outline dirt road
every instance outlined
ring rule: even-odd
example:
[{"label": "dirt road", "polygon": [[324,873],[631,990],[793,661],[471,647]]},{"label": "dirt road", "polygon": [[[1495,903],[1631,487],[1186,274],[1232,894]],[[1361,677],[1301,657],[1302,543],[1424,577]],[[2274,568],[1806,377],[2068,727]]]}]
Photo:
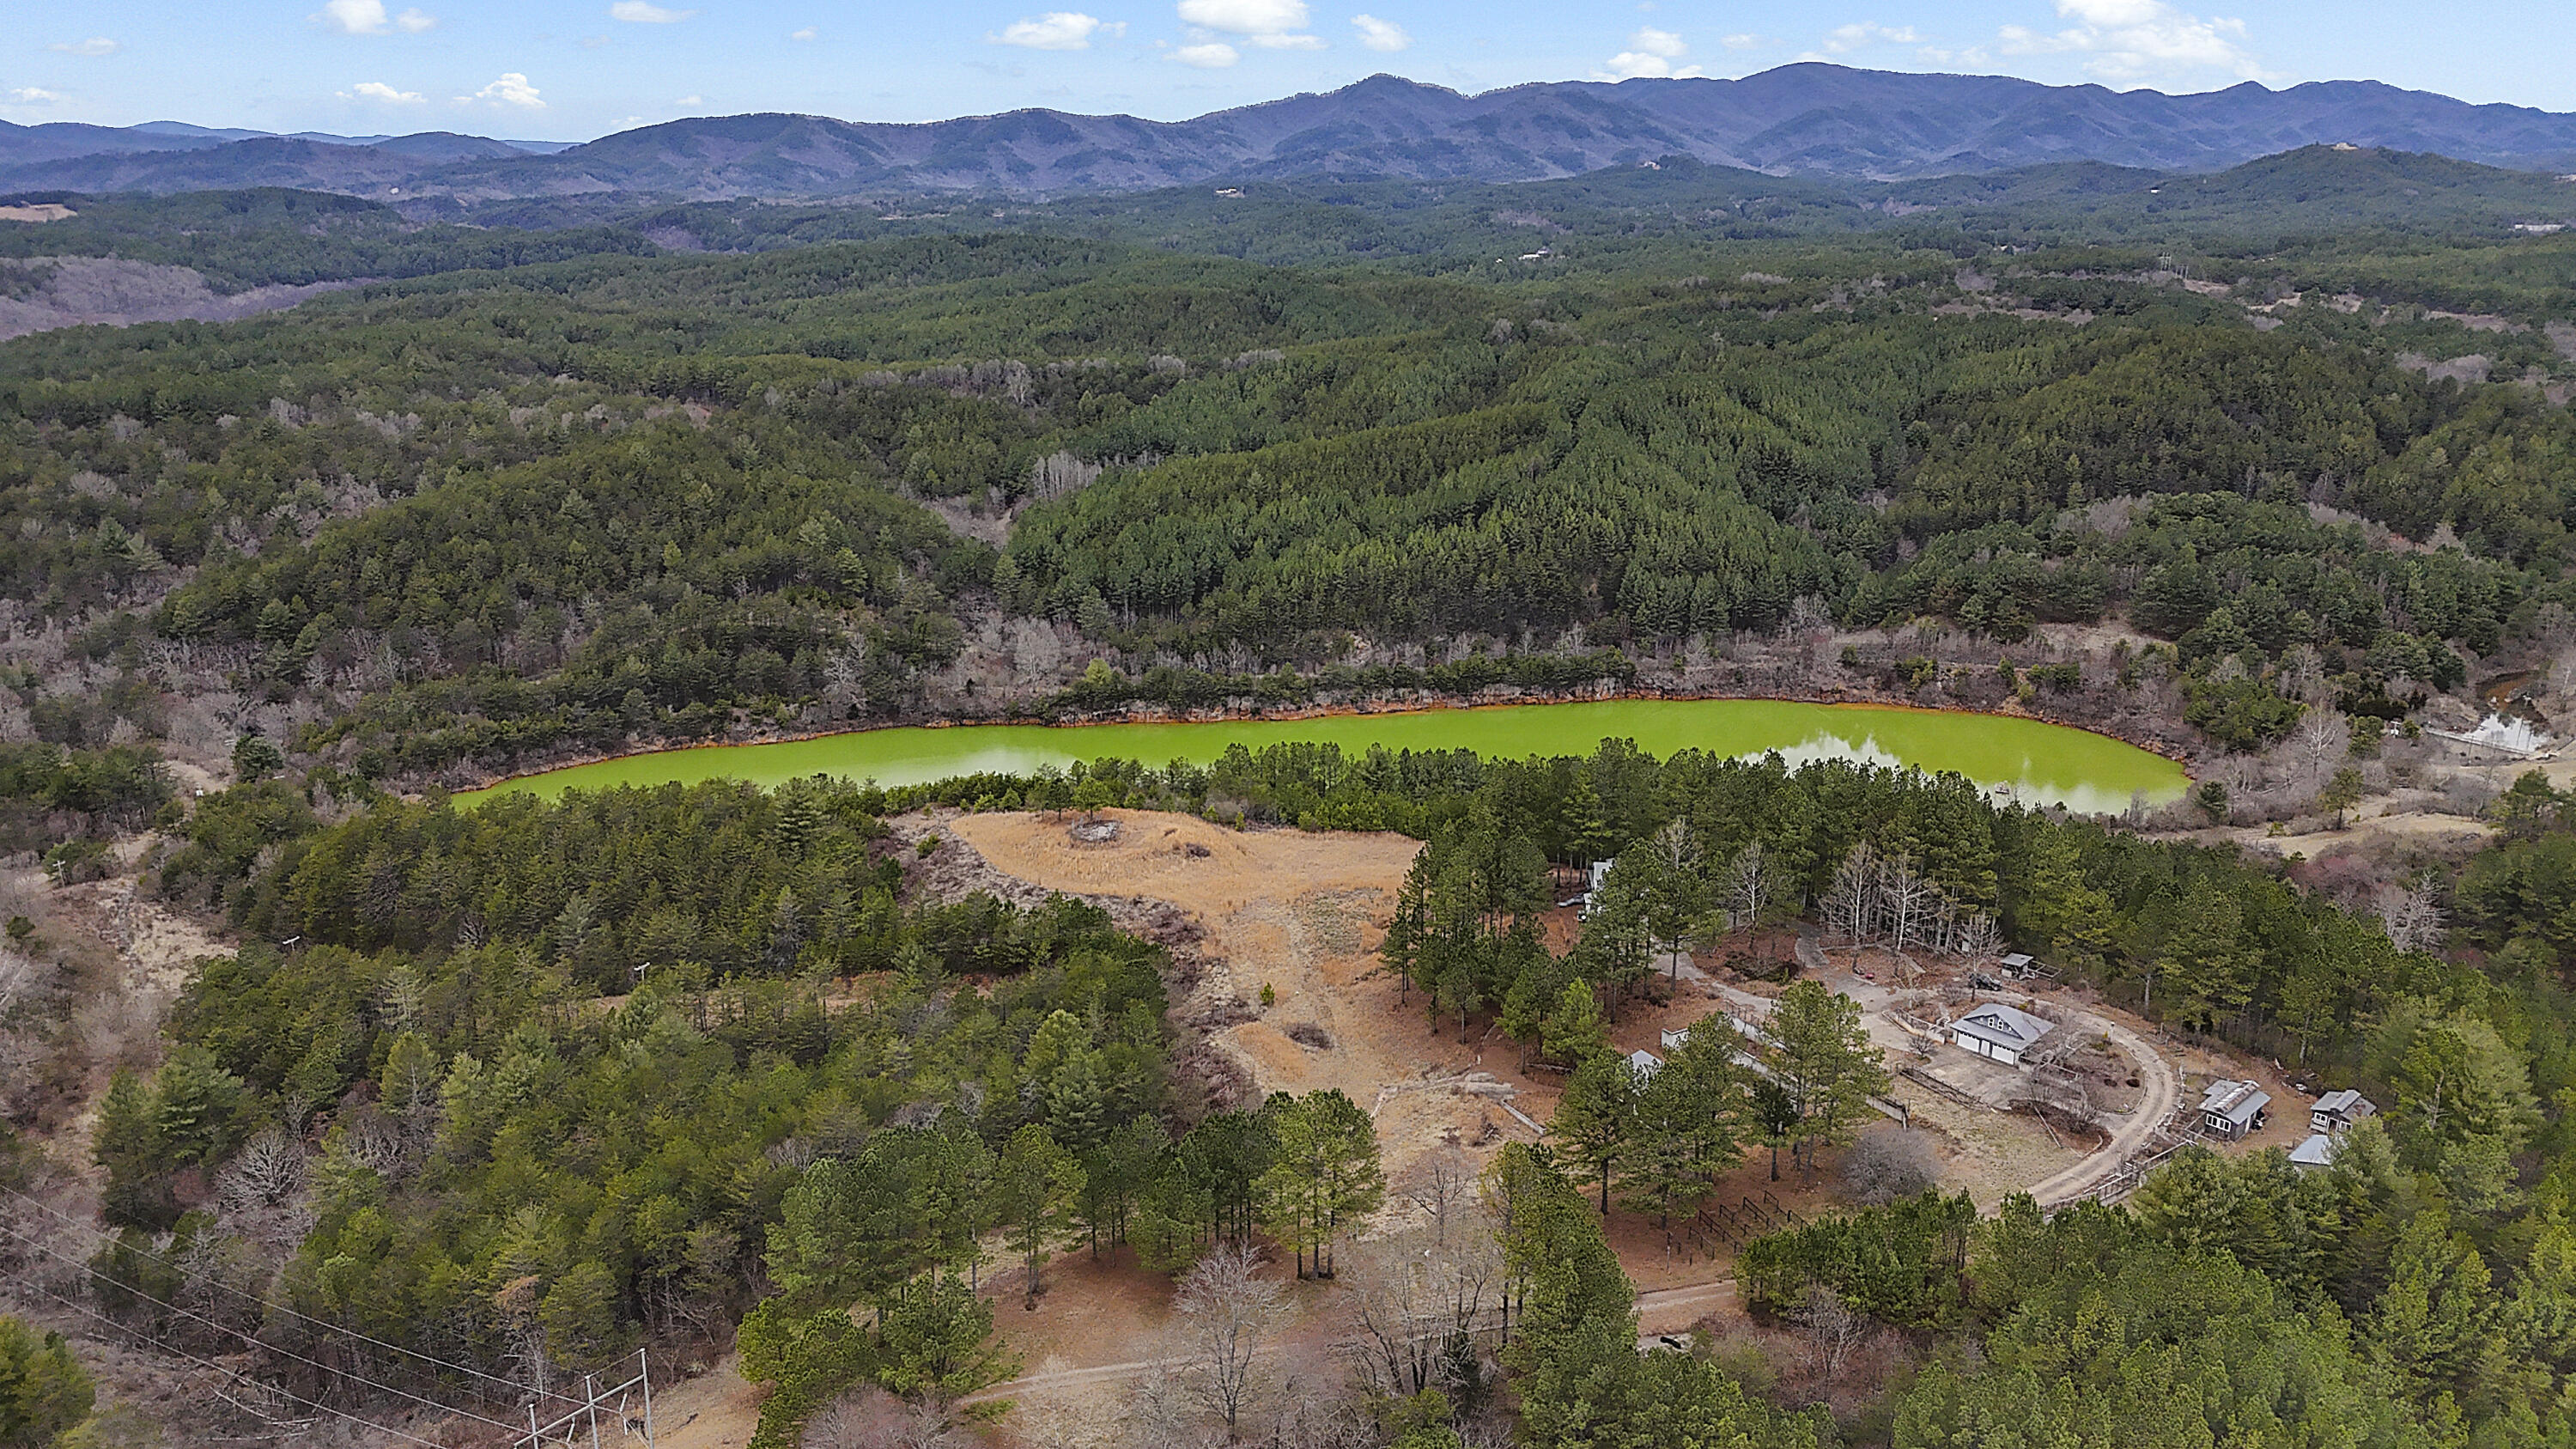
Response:
[{"label": "dirt road", "polygon": [[[1649,1346],[1662,1335],[1683,1333],[1700,1320],[1737,1302],[1737,1286],[1731,1276],[1709,1282],[1651,1291],[1637,1296],[1642,1346]],[[966,1397],[966,1403],[1121,1382],[1155,1371],[1170,1371],[1173,1362],[1167,1359],[1141,1359],[1081,1367],[1043,1369]]]},{"label": "dirt road", "polygon": [[2030,1191],[2042,1207],[2052,1207],[2080,1197],[2106,1179],[2124,1161],[2143,1146],[2179,1104],[2182,1086],[2171,1064],[2146,1041],[2123,1026],[2097,1016],[2089,1016],[2089,1027],[2106,1035],[2138,1066],[2142,1095],[2137,1107],[2113,1129],[2111,1142],[2064,1171],[2033,1186]]}]

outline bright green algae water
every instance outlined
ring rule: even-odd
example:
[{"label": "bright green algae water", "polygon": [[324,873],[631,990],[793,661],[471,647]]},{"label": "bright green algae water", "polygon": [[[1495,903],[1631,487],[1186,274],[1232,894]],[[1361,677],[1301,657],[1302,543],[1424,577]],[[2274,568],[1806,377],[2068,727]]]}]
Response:
[{"label": "bright green algae water", "polygon": [[1603,738],[1627,738],[1659,758],[1690,747],[1732,757],[1778,751],[1792,763],[1837,758],[1958,773],[2028,804],[2061,804],[2080,811],[2119,811],[2141,793],[2151,804],[2173,800],[2188,787],[2183,769],[2164,758],[2101,734],[2024,719],[1956,712],[1756,700],[1623,700],[1272,720],[1048,726],[1018,725],[888,728],[774,743],[698,747],[633,755],[536,774],[463,799],[521,790],[550,797],[563,791],[732,778],[768,786],[815,773],[903,786],[981,772],[1028,773],[1043,765],[1107,758],[1208,763],[1238,742],[1253,749],[1288,741],[1334,742],[1353,755],[1377,744],[1393,750],[1469,749],[1489,758],[1590,754]]}]

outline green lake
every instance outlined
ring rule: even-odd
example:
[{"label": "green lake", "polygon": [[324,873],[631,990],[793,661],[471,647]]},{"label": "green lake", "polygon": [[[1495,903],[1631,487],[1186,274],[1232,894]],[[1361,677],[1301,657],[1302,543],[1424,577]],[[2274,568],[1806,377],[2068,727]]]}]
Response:
[{"label": "green lake", "polygon": [[461,799],[481,799],[506,790],[554,795],[563,790],[735,778],[766,786],[817,773],[902,786],[979,772],[1028,773],[1043,765],[1106,758],[1209,763],[1237,742],[1255,749],[1284,741],[1331,741],[1352,754],[1380,744],[1392,750],[1468,749],[1496,758],[1589,754],[1603,738],[1625,737],[1659,758],[1689,747],[1739,757],[1778,751],[1793,764],[1826,757],[1955,772],[2028,804],[2060,804],[2085,812],[2117,812],[2141,795],[2151,804],[2177,799],[2189,784],[2179,764],[2102,734],[2025,719],[1957,712],[1761,700],[1620,700],[1269,720],[1067,726],[1015,725],[887,728],[775,743],[697,747],[633,755],[531,775]]}]

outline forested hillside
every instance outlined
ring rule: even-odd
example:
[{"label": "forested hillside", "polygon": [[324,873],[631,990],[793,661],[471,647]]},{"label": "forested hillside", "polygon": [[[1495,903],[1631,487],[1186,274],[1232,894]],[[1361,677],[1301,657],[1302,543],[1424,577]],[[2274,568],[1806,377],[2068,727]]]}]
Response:
[{"label": "forested hillside", "polygon": [[[1352,638],[1397,665],[1466,639],[1543,652],[1607,643],[1644,653],[1810,617],[1863,628],[1931,617],[2010,646],[2039,624],[2121,620],[2180,647],[2169,665],[2187,683],[2224,664],[2275,695],[2313,674],[2355,707],[2453,687],[2561,599],[2571,423],[2530,389],[2428,383],[2387,345],[2518,347],[2543,376],[2563,360],[2400,307],[2376,334],[2319,305],[2259,313],[2100,252],[1966,265],[1937,250],[1813,252],[1789,274],[1491,284],[1277,271],[1096,243],[991,236],[822,246],[745,258],[595,259],[388,287],[234,327],[59,334],[22,343],[9,383],[11,587],[94,683],[21,697],[54,743],[104,744],[117,719],[166,735],[173,695],[118,704],[138,676],[282,710],[276,744],[376,779],[502,769],[622,741],[1032,708],[1071,678],[1037,661],[1109,649],[1136,679],[1159,667],[1225,674],[1349,661]],[[2236,748],[2278,736],[2250,697],[2217,739]],[[2461,544],[2429,555],[2384,542],[2388,532]]]},{"label": "forested hillside", "polygon": [[[757,1384],[761,1449],[953,1444],[979,1424],[1016,1442],[1388,1446],[2557,1445],[2576,1433],[2568,973],[2576,959],[2576,793],[2526,748],[2576,709],[2576,242],[2505,225],[2547,187],[2417,158],[2311,150],[2194,183],[2078,166],[1980,180],[1824,186],[1678,163],[1521,188],[1340,182],[891,217],[873,209],[541,202],[488,230],[293,192],[120,201],[8,235],[0,282],[66,254],[190,263],[224,283],[363,282],[247,322],[65,329],[0,344],[0,1067],[0,1257],[40,1313],[121,1356],[0,1323],[1,1435],[112,1443],[83,1376],[183,1364],[226,1390],[225,1433],[318,1419],[497,1446],[586,1376],[717,1363]],[[2189,796],[2091,819],[1864,762],[1645,755],[1626,741],[1529,760],[1300,745],[893,788],[828,778],[458,799],[449,793],[582,757],[886,725],[1489,703],[1627,692],[1974,708],[2092,726],[2184,760]],[[1900,1170],[1838,1200],[1818,1183],[1902,1085],[1812,951],[1988,967],[2018,947],[2145,1054],[2362,1091],[2381,1106],[2310,1173],[2265,1150],[2171,1149],[2131,1192],[1964,1196]],[[1399,832],[1383,891],[1256,879],[1262,960],[1217,960],[1211,934],[1125,877],[1046,889],[966,847],[967,827],[1024,811],[1076,865],[1121,808],[1207,834],[1147,847],[1182,868],[1266,830]],[[1180,1348],[1124,1347],[1081,1370],[1136,1374],[1108,1428],[999,1402],[1056,1384],[1019,1344],[1074,1254],[1167,1311]],[[1643,1354],[1638,1277],[1667,1277],[1720,1179],[1797,1194],[1727,1246],[1746,1336]],[[1381,1152],[1406,1092],[1510,1102],[1503,1062],[1532,1093],[1428,1175]],[[1219,1048],[1325,938],[1359,962],[1276,1060]],[[1653,1036],[1651,1019],[1723,972],[1772,989],[1769,1039]],[[1404,1021],[1403,1077],[1346,1092],[1321,1069],[1382,989]]]}]

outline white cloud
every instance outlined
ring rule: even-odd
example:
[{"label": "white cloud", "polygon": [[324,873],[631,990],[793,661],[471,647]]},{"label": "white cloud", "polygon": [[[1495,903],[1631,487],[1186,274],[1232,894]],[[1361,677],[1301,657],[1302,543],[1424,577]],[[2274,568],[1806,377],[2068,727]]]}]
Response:
[{"label": "white cloud", "polygon": [[[1300,34],[1309,24],[1310,10],[1306,0],[1179,0],[1177,11],[1183,21],[1201,30],[1200,43],[1184,50],[1205,50],[1210,43],[1203,32],[1221,32],[1265,49],[1323,49],[1325,43],[1311,34]],[[1230,66],[1232,58],[1212,63]],[[1231,57],[1232,46],[1224,46]]]},{"label": "white cloud", "polygon": [[94,37],[76,42],[57,42],[50,45],[49,49],[56,52],[88,57],[103,57],[116,54],[121,48],[120,42],[106,37]]},{"label": "white cloud", "polygon": [[1245,35],[1274,34],[1304,29],[1309,24],[1309,7],[1305,0],[1179,0],[1178,13],[1183,22],[1213,30]]},{"label": "white cloud", "polygon": [[455,98],[460,104],[481,101],[530,109],[543,109],[546,104],[524,73],[508,72],[474,94]]},{"label": "white cloud", "polygon": [[2150,24],[2162,18],[2168,7],[2160,0],[2061,0],[2057,7],[2060,15],[2078,18],[2089,24],[2118,27]]},{"label": "white cloud", "polygon": [[1124,23],[1111,24],[1081,12],[1057,11],[1019,20],[997,33],[987,35],[987,42],[1040,50],[1065,51],[1088,49],[1094,34],[1112,38],[1123,33]]},{"label": "white cloud", "polygon": [[367,100],[390,104],[412,105],[424,103],[424,96],[415,92],[405,92],[383,82],[370,81],[355,84],[349,91],[339,92],[341,98]]},{"label": "white cloud", "polygon": [[618,0],[608,8],[610,17],[621,22],[640,24],[673,24],[691,19],[699,13],[696,9],[679,10],[666,8],[652,3],[648,0]]},{"label": "white cloud", "polygon": [[2136,82],[2157,76],[2217,70],[2244,80],[2266,79],[2268,72],[2242,44],[2247,32],[2242,19],[2190,15],[2161,0],[2056,0],[2058,16],[2076,23],[2049,34],[2021,26],[2004,26],[1997,43],[2006,54],[2078,53],[2087,56],[2084,68],[2097,77],[2112,82]]},{"label": "white cloud", "polygon": [[407,9],[396,15],[389,15],[382,0],[327,0],[322,9],[308,18],[314,22],[348,35],[383,34],[389,29],[416,34],[429,30],[437,24],[436,18],[416,8]]},{"label": "white cloud", "polygon": [[1664,59],[1677,58],[1687,53],[1687,45],[1678,33],[1649,28],[1639,29],[1630,39],[1631,49]]},{"label": "white cloud", "polygon": [[1825,51],[1832,54],[1843,54],[1879,43],[1918,44],[1921,38],[1911,26],[1890,27],[1870,22],[1843,25],[1829,32],[1824,42]]},{"label": "white cloud", "polygon": [[817,28],[812,26],[807,26],[790,33],[789,40],[796,42],[813,42],[819,38],[819,32]]},{"label": "white cloud", "polygon": [[1232,67],[1240,58],[1239,52],[1232,46],[1221,42],[1208,41],[1179,47],[1172,52],[1173,58],[1191,66],[1209,69]]},{"label": "white cloud", "polygon": [[1352,17],[1351,24],[1358,31],[1362,45],[1369,50],[1388,53],[1404,51],[1412,42],[1411,35],[1400,25],[1365,13]]},{"label": "white cloud", "polygon": [[1750,33],[1737,33],[1722,37],[1720,43],[1725,48],[1733,50],[1749,49],[1764,44],[1762,36]]},{"label": "white cloud", "polygon": [[309,17],[312,21],[351,35],[380,33],[386,29],[388,20],[382,0],[327,0],[322,10]]},{"label": "white cloud", "polygon": [[678,98],[673,104],[675,107],[690,108],[699,107],[705,104],[702,96],[693,94]]},{"label": "white cloud", "polygon": [[1688,47],[1682,36],[1674,32],[1644,26],[1629,38],[1629,49],[1612,57],[1592,74],[1595,80],[1616,81],[1638,78],[1697,78],[1705,72],[1697,65],[1675,66],[1675,62],[1687,55]]},{"label": "white cloud", "polygon": [[14,88],[5,93],[8,103],[16,105],[42,105],[56,102],[62,99],[58,93],[35,87]]}]

